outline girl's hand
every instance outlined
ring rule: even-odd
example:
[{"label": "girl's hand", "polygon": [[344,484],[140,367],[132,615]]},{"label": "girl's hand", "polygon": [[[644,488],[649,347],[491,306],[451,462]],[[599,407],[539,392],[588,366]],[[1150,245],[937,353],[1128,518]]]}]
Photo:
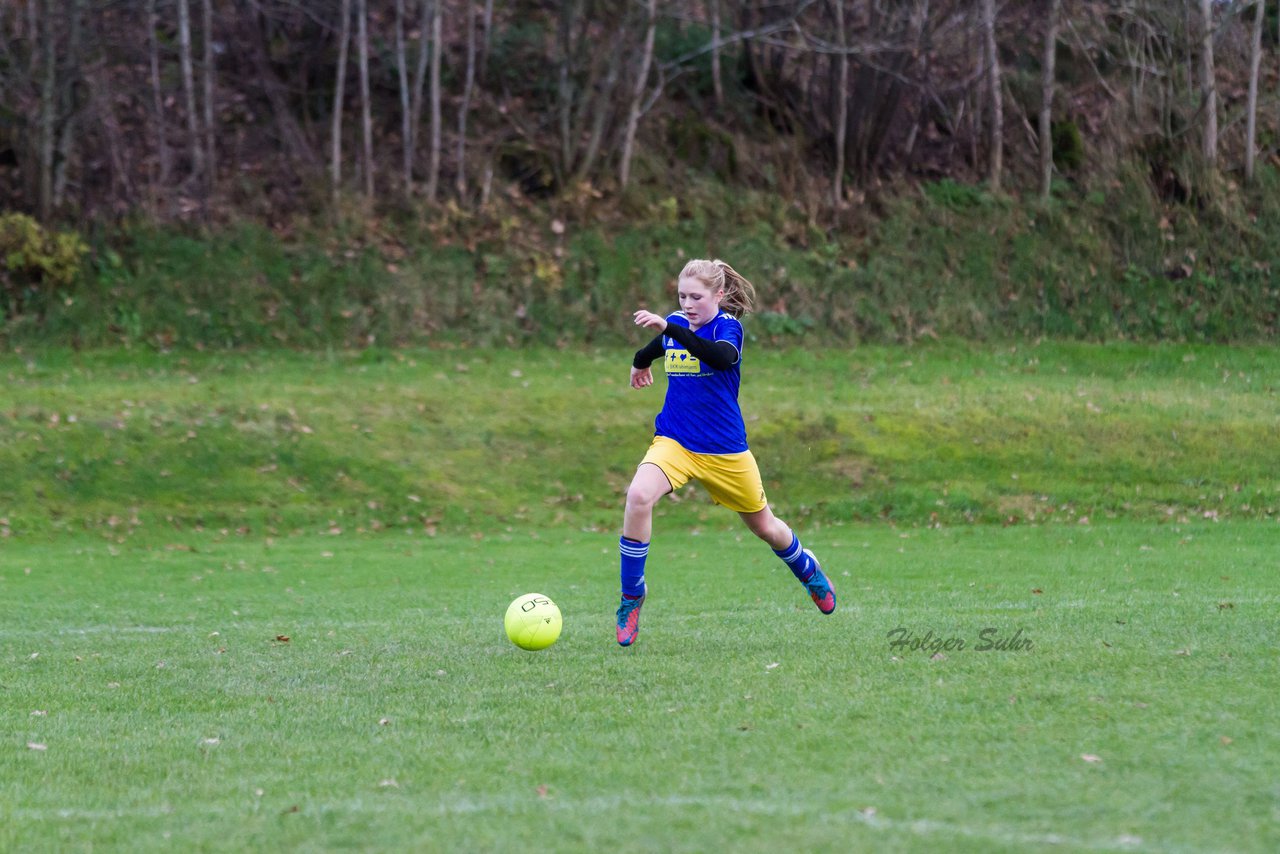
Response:
[{"label": "girl's hand", "polygon": [[638,369],[632,366],[630,377],[630,383],[633,388],[640,389],[653,385],[653,378],[651,368]]},{"label": "girl's hand", "polygon": [[667,326],[667,322],[663,316],[654,313],[646,310],[639,310],[634,313],[635,324],[652,330],[658,333],[664,332]]}]

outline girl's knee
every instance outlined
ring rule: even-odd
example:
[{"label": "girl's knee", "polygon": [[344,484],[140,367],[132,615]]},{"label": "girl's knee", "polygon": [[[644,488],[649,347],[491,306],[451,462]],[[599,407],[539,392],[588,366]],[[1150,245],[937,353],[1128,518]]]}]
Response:
[{"label": "girl's knee", "polygon": [[628,508],[640,509],[653,507],[661,497],[662,493],[647,485],[634,482],[629,487],[626,494],[626,504]]}]

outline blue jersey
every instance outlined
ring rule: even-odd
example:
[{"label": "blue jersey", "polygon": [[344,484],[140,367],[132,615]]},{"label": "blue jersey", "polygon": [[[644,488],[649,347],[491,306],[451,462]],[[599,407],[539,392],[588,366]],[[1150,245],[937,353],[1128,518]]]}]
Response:
[{"label": "blue jersey", "polygon": [[[729,369],[718,371],[704,365],[672,338],[663,335],[664,363],[668,384],[663,407],[655,421],[655,434],[676,440],[689,452],[704,454],[732,454],[748,450],[746,431],[738,400],[743,332],[740,320],[721,310],[715,318],[693,332],[700,338],[731,343],[738,352],[738,359]],[[689,322],[682,312],[677,312],[666,317],[667,323],[689,328]]]}]

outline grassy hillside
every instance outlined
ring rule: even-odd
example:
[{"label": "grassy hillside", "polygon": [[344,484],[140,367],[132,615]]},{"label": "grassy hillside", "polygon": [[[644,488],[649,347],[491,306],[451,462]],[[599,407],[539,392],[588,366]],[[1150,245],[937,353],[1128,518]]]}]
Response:
[{"label": "grassy hillside", "polygon": [[[0,523],[5,536],[89,527],[115,539],[194,527],[246,532],[406,528],[416,531],[479,531],[541,525],[610,530],[618,525],[623,490],[650,437],[663,386],[637,393],[626,385],[630,349],[440,349],[349,353],[161,354],[115,351],[79,354],[57,351],[0,357]],[[1278,385],[1280,355],[1273,348],[1045,343],[1015,346],[950,343],[805,352],[775,350],[756,339],[747,344],[742,404],[772,499],[783,517],[808,525],[880,518],[904,525],[1132,518],[1149,520],[1280,516]],[[693,491],[663,505],[658,525],[731,525],[734,520]]]},{"label": "grassy hillside", "polygon": [[346,348],[435,345],[622,344],[630,341],[629,313],[637,304],[669,305],[672,281],[687,257],[722,257],[759,287],[756,334],[782,343],[814,338],[833,343],[904,342],[940,337],[992,340],[1047,337],[1085,340],[1261,341],[1273,338],[1280,324],[1280,295],[1272,272],[1280,267],[1280,174],[1268,168],[1250,192],[1230,187],[1203,204],[1168,205],[1155,198],[1146,176],[1135,169],[1093,188],[1062,185],[1050,204],[1004,196],[950,181],[892,187],[845,212],[837,226],[822,229],[783,196],[732,190],[713,181],[681,188],[678,194],[637,191],[617,202],[563,197],[539,207],[508,201],[479,213],[384,214],[363,210],[274,232],[250,222],[199,233],[139,226],[100,235],[77,283],[62,289],[34,285],[22,306],[10,300],[0,335],[10,346],[143,347],[164,351],[253,347]]}]

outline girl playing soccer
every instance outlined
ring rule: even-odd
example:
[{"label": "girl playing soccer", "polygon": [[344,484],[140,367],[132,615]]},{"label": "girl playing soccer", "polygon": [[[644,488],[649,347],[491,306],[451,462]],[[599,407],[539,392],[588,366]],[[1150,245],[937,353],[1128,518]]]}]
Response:
[{"label": "girl playing soccer", "polygon": [[660,498],[695,478],[716,502],[738,513],[751,531],[770,545],[804,587],[823,614],[831,614],[836,606],[835,592],[812,552],[803,547],[793,531],[773,514],[767,502],[758,466],[748,447],[738,396],[743,330],[738,317],[752,309],[754,286],[722,261],[692,260],[683,268],[678,281],[679,311],[666,317],[644,310],[635,311],[635,324],[655,331],[659,335],[634,355],[630,383],[638,390],[653,385],[651,363],[661,358],[669,381],[664,404],[655,421],[655,436],[628,489],[620,547],[622,599],[616,615],[618,644],[629,647],[637,638],[639,615],[647,593],[644,571],[652,529],[652,510]]}]

